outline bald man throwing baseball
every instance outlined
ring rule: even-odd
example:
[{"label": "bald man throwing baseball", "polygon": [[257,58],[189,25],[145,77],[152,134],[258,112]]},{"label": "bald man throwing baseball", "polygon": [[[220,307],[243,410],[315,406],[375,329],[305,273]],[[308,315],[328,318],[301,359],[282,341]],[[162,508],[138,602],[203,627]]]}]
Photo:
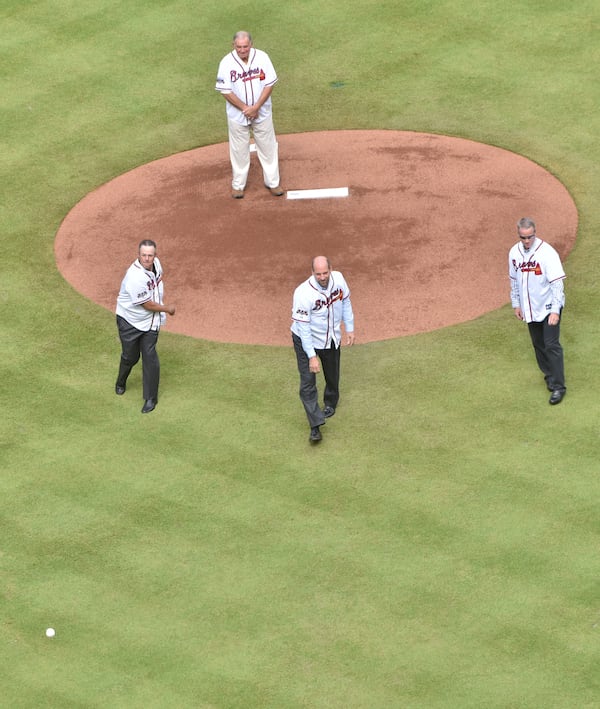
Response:
[{"label": "bald man throwing baseball", "polygon": [[[309,441],[315,443],[322,439],[320,428],[328,418],[334,415],[339,399],[340,351],[343,322],[346,335],[346,343],[351,346],[354,342],[354,317],[350,296],[350,290],[341,272],[331,270],[329,259],[324,256],[316,256],[312,263],[312,275],[295,289],[293,300],[291,332],[300,376],[300,398],[304,406],[311,430]],[[319,407],[316,375],[322,369],[325,380],[324,409]]]}]

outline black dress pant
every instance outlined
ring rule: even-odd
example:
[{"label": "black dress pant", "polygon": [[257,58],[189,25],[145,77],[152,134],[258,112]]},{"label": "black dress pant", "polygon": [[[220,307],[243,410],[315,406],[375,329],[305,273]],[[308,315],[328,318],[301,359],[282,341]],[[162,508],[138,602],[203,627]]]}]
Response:
[{"label": "black dress pant", "polygon": [[[316,382],[316,374],[311,372],[309,368],[309,359],[302,347],[301,338],[292,333],[293,342],[300,376],[300,384],[299,395],[305,410],[311,428],[322,425],[326,420],[318,403],[318,394]],[[316,354],[320,359],[322,371],[325,379],[324,406],[329,406],[336,409],[339,399],[340,355],[340,348],[332,344],[330,348],[316,350]]]},{"label": "black dress pant", "polygon": [[116,382],[117,386],[125,387],[127,379],[132,369],[142,356],[142,363],[143,395],[144,400],[152,399],[158,402],[158,393],[160,373],[160,364],[156,347],[158,336],[158,330],[141,331],[130,324],[123,318],[117,315],[116,319],[122,350],[118,376]]},{"label": "black dress pant", "polygon": [[539,367],[542,372],[550,390],[566,391],[564,368],[564,362],[563,349],[560,343],[560,322],[556,325],[549,325],[548,316],[543,321],[527,323],[536,358]]}]

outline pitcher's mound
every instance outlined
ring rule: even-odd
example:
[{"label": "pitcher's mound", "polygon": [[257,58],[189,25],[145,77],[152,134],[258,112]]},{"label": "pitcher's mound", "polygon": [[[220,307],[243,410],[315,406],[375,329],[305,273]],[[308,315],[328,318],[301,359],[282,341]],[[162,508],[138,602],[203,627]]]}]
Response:
[{"label": "pitcher's mound", "polygon": [[472,319],[508,302],[507,254],[516,239],[516,221],[526,215],[537,221],[538,235],[550,242],[564,259],[575,243],[578,211],[564,186],[540,166],[514,153],[467,140],[428,134],[379,130],[304,133],[278,136],[282,184],[286,191],[348,187],[348,196],[317,199],[274,197],[265,189],[255,153],[244,200],[230,198],[231,176],[227,143],[200,148],[149,163],[120,176],[89,194],[65,217],[54,242],[59,271],[80,293],[113,311],[121,279],[137,253],[138,242],[147,237],[156,241],[165,272],[165,301],[177,305],[177,314],[168,320],[168,331],[224,342],[288,345],[292,295],[296,286],[310,275],[312,256],[328,255],[334,269],[343,271],[352,292],[358,344],[431,330]]}]

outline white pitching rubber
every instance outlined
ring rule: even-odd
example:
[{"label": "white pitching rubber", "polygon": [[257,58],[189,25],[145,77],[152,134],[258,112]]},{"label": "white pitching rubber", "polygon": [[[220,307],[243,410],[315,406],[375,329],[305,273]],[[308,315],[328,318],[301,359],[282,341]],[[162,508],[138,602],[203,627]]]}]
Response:
[{"label": "white pitching rubber", "polygon": [[287,199],[312,199],[333,198],[348,197],[349,193],[348,187],[341,187],[339,188],[307,189],[308,190],[291,190],[287,192]]}]

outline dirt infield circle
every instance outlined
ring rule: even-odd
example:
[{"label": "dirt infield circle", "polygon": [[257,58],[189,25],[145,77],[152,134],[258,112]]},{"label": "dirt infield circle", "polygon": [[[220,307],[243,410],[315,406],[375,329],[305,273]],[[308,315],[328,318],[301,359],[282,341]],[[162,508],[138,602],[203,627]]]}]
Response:
[{"label": "dirt infield circle", "polygon": [[473,141],[429,134],[381,130],[322,132],[279,135],[282,186],[287,190],[349,187],[349,197],[295,200],[273,197],[264,187],[256,154],[253,158],[245,199],[233,200],[230,195],[230,169],[227,143],[199,148],[146,164],[117,177],[89,194],[68,213],[55,238],[55,255],[60,272],[76,290],[112,312],[125,268],[134,260],[140,239],[155,239],[165,271],[165,300],[178,306],[176,315],[168,319],[168,331],[226,343],[288,345],[292,294],[295,286],[310,275],[311,258],[322,253],[330,257],[333,267],[343,272],[352,289],[358,343],[387,339],[435,329],[469,320],[508,302],[507,251],[516,239],[516,220],[525,215],[537,220],[538,234],[554,245],[564,260],[575,242],[578,220],[576,206],[564,186],[543,168],[520,155]]}]

